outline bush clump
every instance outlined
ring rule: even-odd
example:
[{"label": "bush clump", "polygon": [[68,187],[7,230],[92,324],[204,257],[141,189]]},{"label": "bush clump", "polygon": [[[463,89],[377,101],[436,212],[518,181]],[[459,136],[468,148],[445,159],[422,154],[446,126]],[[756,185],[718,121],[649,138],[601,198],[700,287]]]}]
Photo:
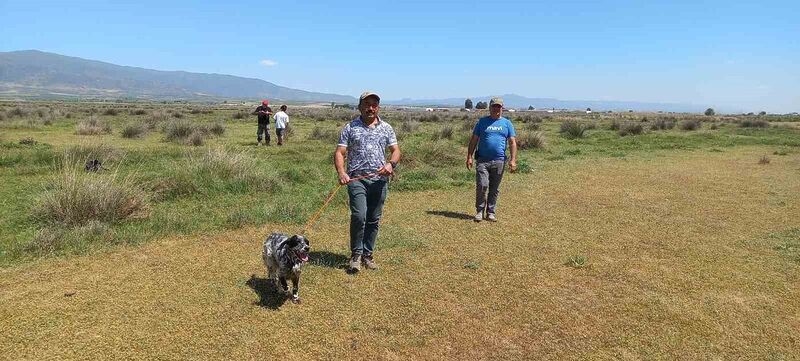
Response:
[{"label": "bush clump", "polygon": [[65,159],[60,172],[52,182],[51,187],[39,198],[34,207],[33,212],[35,218],[43,222],[70,225],[82,225],[92,221],[111,223],[122,221],[131,218],[147,209],[147,198],[131,177],[120,179],[116,173],[109,176],[99,176],[84,172],[81,163],[72,158]]},{"label": "bush clump", "polygon": [[76,127],[76,134],[83,135],[91,135],[108,134],[112,132],[111,124],[107,121],[103,121],[93,115],[88,118],[79,122]]},{"label": "bush clump", "polygon": [[771,124],[767,121],[759,119],[745,119],[740,123],[740,127],[759,128],[769,128]]},{"label": "bush clump", "polygon": [[699,120],[689,119],[690,120],[685,120],[680,123],[680,128],[683,130],[688,131],[692,131],[700,129],[702,126],[701,122]]},{"label": "bush clump", "polygon": [[319,127],[314,127],[308,137],[311,140],[320,140],[328,143],[339,142],[339,133],[334,129]]},{"label": "bush clump", "polygon": [[644,129],[641,123],[628,122],[621,125],[617,133],[621,136],[634,135],[638,135],[643,133]]},{"label": "bush clump", "polygon": [[141,138],[145,136],[148,132],[148,128],[146,124],[139,122],[132,122],[134,123],[129,123],[124,126],[121,132],[121,137],[131,139],[137,138]]},{"label": "bush clump", "polygon": [[519,131],[516,136],[517,144],[518,148],[522,150],[527,149],[542,149],[546,148],[547,143],[546,138],[543,132],[537,131],[530,132],[528,131]]},{"label": "bush clump", "polygon": [[651,130],[669,130],[674,128],[676,124],[677,123],[673,120],[669,119],[656,119],[651,125]]},{"label": "bush clump", "polygon": [[569,139],[573,139],[582,138],[586,129],[584,125],[577,121],[573,120],[567,120],[561,123],[559,132],[564,136]]}]

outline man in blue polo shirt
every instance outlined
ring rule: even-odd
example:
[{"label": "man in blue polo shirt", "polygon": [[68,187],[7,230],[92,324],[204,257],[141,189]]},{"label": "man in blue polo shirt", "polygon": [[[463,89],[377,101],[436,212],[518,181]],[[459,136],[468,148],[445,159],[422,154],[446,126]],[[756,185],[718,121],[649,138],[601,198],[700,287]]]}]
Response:
[{"label": "man in blue polo shirt", "polygon": [[473,165],[473,154],[476,158],[476,214],[473,221],[478,222],[485,219],[493,222],[497,221],[496,212],[496,206],[500,183],[502,179],[507,158],[506,153],[506,147],[509,142],[510,154],[509,166],[512,173],[517,169],[516,155],[517,151],[515,128],[509,119],[502,117],[503,105],[502,98],[495,97],[490,100],[490,115],[479,120],[473,130],[473,134],[469,143],[466,164],[469,170]]}]

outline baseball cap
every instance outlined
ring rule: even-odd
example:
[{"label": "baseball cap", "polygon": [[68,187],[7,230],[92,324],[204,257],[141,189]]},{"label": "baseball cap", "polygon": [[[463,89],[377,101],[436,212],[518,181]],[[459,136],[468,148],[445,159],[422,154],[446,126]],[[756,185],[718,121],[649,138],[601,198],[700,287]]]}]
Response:
[{"label": "baseball cap", "polygon": [[366,91],[361,94],[359,101],[360,102],[367,98],[368,97],[373,96],[378,99],[379,103],[380,101],[380,97],[378,94],[368,91]]},{"label": "baseball cap", "polygon": [[503,106],[504,104],[503,99],[500,97],[492,97],[490,101],[490,106],[497,104]]},{"label": "baseball cap", "polygon": [[262,105],[267,106],[269,103],[269,101],[265,99],[265,100],[262,101]]}]

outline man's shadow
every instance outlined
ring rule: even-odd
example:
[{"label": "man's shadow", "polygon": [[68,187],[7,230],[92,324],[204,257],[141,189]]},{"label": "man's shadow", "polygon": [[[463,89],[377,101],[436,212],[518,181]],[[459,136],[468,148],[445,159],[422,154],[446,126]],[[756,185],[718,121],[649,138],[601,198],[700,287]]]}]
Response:
[{"label": "man's shadow", "polygon": [[349,258],[344,255],[339,254],[326,251],[313,251],[309,253],[309,265],[340,269],[346,268],[349,260]]},{"label": "man's shadow", "polygon": [[473,216],[468,215],[468,214],[450,211],[444,211],[430,210],[425,212],[428,214],[441,216],[449,218],[465,220],[472,220]]},{"label": "man's shadow", "polygon": [[278,310],[286,301],[288,297],[280,291],[280,290],[271,279],[265,278],[258,278],[254,273],[246,283],[250,288],[254,290],[259,297],[259,301],[253,303],[256,305],[274,310]]}]

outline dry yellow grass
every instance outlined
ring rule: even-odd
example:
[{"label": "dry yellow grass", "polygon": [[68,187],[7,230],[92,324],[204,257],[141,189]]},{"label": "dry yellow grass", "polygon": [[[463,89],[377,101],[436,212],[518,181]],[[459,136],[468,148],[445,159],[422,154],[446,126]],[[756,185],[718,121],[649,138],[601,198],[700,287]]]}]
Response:
[{"label": "dry yellow grass", "polygon": [[[757,159],[768,150],[759,147],[730,149],[723,153],[688,152],[641,159],[581,160],[555,163],[529,175],[511,175],[503,181],[498,224],[476,224],[465,218],[472,212],[472,189],[390,195],[379,243],[380,271],[350,276],[335,266],[347,253],[347,214],[341,206],[329,209],[317,227],[309,233],[314,258],[337,262],[317,262],[306,269],[301,287],[302,306],[261,299],[265,276],[259,255],[262,238],[273,229],[292,231],[298,227],[279,225],[192,238],[174,238],[82,257],[44,260],[0,271],[0,359],[274,359],[278,358],[353,359],[797,359],[800,346],[800,263],[777,252],[767,234],[800,227],[800,155],[792,153],[760,166]],[[563,265],[571,254],[588,256],[588,265],[577,269]]]}]

